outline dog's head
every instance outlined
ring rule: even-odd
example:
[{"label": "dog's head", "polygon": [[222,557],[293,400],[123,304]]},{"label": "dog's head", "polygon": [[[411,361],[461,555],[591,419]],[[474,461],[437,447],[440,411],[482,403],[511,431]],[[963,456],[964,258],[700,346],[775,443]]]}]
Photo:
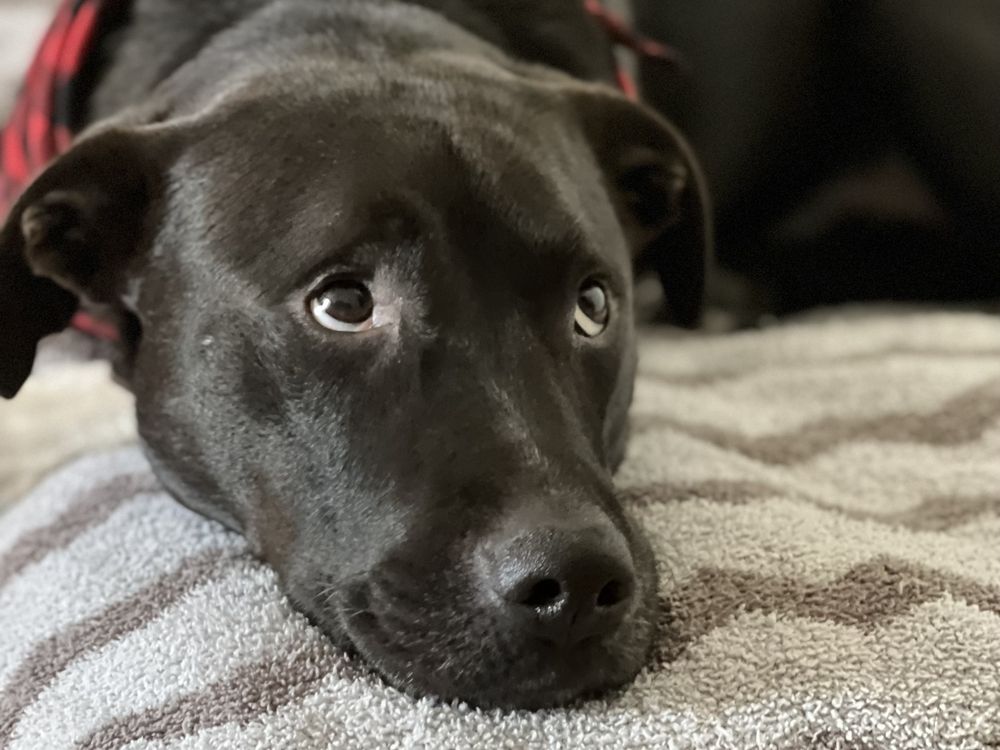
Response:
[{"label": "dog's head", "polygon": [[610,475],[623,454],[636,359],[631,287],[633,262],[643,253],[658,252],[677,273],[666,293],[679,317],[694,317],[702,287],[704,216],[694,163],[684,143],[666,122],[609,91],[555,77],[541,81],[493,75],[432,85],[411,72],[356,91],[336,87],[322,74],[293,86],[279,74],[246,83],[190,113],[127,118],[89,133],[36,180],[12,210],[0,238],[0,387],[10,398],[28,375],[38,339],[66,326],[80,299],[120,322],[119,373],[135,394],[142,440],[159,477],[181,502],[242,532],[279,573],[290,598],[338,642],[356,649],[392,682],[409,689],[500,706],[545,706],[624,682],[640,669],[652,640],[656,577],[649,546],[615,500]]}]

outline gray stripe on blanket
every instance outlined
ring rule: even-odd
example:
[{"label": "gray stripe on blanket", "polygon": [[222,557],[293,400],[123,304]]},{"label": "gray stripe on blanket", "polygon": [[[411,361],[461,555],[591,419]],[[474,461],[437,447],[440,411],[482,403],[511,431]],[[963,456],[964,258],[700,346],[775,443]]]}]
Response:
[{"label": "gray stripe on blanket", "polygon": [[627,488],[618,494],[622,501],[634,509],[675,502],[686,502],[698,500],[739,505],[770,498],[782,497],[807,502],[821,509],[838,513],[852,519],[876,522],[892,527],[904,528],[914,531],[946,531],[973,521],[985,515],[1000,515],[1000,495],[978,495],[965,497],[958,495],[934,496],[922,501],[915,507],[900,511],[879,513],[847,508],[764,482],[733,480],[707,480],[695,482],[663,482]]},{"label": "gray stripe on blanket", "polygon": [[239,557],[209,549],[195,558],[184,561],[178,570],[160,578],[128,597],[109,606],[102,611],[53,635],[36,645],[20,664],[0,695],[0,748],[8,741],[24,710],[73,662],[131,632],[137,631],[163,614],[165,609],[196,587],[220,576]]},{"label": "gray stripe on blanket", "polygon": [[674,430],[767,464],[788,465],[805,461],[848,442],[877,442],[918,443],[936,446],[956,446],[970,443],[982,437],[986,430],[1000,422],[1000,380],[994,380],[951,399],[938,409],[928,414],[893,414],[861,419],[849,419],[832,417],[816,421],[790,432],[760,437],[749,437],[706,424],[685,422],[671,417],[638,414],[634,420],[634,432],[640,434],[665,429]]},{"label": "gray stripe on blanket", "polygon": [[53,552],[68,546],[87,531],[103,523],[120,506],[139,495],[159,490],[159,485],[149,472],[118,476],[87,491],[80,501],[52,522],[22,536],[0,560],[0,588],[31,564],[41,560]]},{"label": "gray stripe on blanket", "polygon": [[78,750],[100,750],[113,747],[123,747],[138,740],[153,739],[164,741],[183,738],[210,728],[232,723],[244,724],[278,710],[311,694],[336,667],[338,660],[330,646],[317,639],[310,639],[302,650],[284,658],[280,656],[241,668],[231,677],[165,705],[114,719],[95,731],[77,745]]},{"label": "gray stripe on blanket", "polygon": [[1000,617],[1000,587],[983,585],[958,576],[884,556],[856,566],[832,582],[812,582],[798,579],[763,576],[751,572],[706,568],[669,595],[665,603],[663,628],[668,635],[663,641],[658,660],[661,666],[677,659],[696,640],[740,613],[755,611],[821,620],[870,630],[923,604],[949,594],[954,598]]},{"label": "gray stripe on blanket", "polygon": [[[1000,348],[961,349],[934,347],[893,346],[884,349],[847,354],[826,358],[806,359],[794,368],[784,367],[785,371],[808,367],[813,368],[828,365],[840,365],[854,363],[880,362],[903,357],[918,359],[943,359],[951,361],[958,359],[984,359],[991,360],[1000,359]],[[739,380],[752,377],[758,373],[775,369],[771,366],[764,364],[755,367],[746,367],[739,369],[713,371],[708,369],[687,373],[673,373],[644,368],[640,374],[643,379],[667,385],[686,386],[710,386],[725,382]]]}]

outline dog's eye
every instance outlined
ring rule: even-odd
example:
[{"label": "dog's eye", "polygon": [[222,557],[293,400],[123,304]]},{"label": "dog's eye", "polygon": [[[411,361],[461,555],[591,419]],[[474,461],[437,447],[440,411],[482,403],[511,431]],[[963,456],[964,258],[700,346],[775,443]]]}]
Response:
[{"label": "dog's eye", "polygon": [[312,316],[323,327],[333,331],[355,333],[373,329],[374,302],[370,290],[363,283],[353,280],[336,280],[327,285],[311,297],[309,305]]},{"label": "dog's eye", "polygon": [[589,280],[582,285],[579,294],[575,314],[575,329],[578,334],[591,338],[600,335],[607,327],[610,315],[608,297],[604,287],[595,281]]}]

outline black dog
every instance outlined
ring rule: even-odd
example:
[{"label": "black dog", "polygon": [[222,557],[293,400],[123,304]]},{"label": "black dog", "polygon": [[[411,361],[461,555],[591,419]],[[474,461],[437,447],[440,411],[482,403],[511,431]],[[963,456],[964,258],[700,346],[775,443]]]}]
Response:
[{"label": "black dog", "polygon": [[500,706],[543,706],[626,682],[641,668],[652,641],[657,581],[650,548],[616,502],[610,475],[623,456],[636,359],[631,284],[634,261],[654,258],[676,319],[690,321],[698,314],[707,229],[697,168],[683,141],[669,124],[616,92],[610,43],[576,0],[225,0],[137,0],[104,50],[85,120],[93,126],[22,195],[0,236],[1,391],[10,398],[26,378],[38,339],[67,325],[80,300],[117,324],[121,334],[116,370],[136,396],[141,437],[160,479],[181,502],[244,533],[279,573],[290,598],[337,642],[359,651],[390,681],[406,689]]}]

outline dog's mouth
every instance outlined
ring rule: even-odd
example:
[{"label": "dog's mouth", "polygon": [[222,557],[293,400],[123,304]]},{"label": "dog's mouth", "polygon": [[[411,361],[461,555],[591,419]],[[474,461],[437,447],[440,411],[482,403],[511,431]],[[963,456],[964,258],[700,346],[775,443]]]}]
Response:
[{"label": "dog's mouth", "polygon": [[333,632],[340,646],[358,654],[385,682],[416,698],[433,696],[445,701],[458,700],[489,709],[540,709],[554,707],[593,697],[631,682],[649,659],[655,628],[653,597],[648,589],[613,634],[586,637],[573,644],[559,644],[509,627],[480,608],[460,609],[416,595],[400,594],[398,589],[389,594],[386,587],[368,580],[345,586],[339,596],[328,598],[324,616],[315,618],[327,632]]}]

